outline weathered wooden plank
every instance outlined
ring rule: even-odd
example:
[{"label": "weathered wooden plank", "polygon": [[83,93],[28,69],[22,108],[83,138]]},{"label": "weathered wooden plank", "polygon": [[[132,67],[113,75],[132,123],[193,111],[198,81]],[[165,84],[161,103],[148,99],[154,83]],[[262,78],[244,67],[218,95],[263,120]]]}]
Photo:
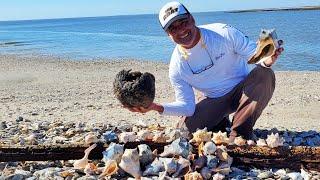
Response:
[{"label": "weathered wooden plank", "polygon": [[[281,147],[275,148],[252,146],[228,146],[228,152],[234,159],[234,164],[239,165],[252,166],[260,168],[289,168],[295,170],[299,170],[302,166],[310,170],[315,170],[320,171],[320,147],[307,147],[303,146],[291,147]],[[0,147],[0,161],[36,161],[59,160],[81,159],[84,156],[84,150],[88,147],[82,146],[63,145],[65,146],[58,146],[44,147],[34,146],[14,148],[10,147]],[[157,149],[159,153],[163,151],[164,146],[169,143],[138,142],[125,143],[125,148],[134,148],[141,144],[148,144],[152,150]],[[102,153],[108,145],[100,144],[90,153],[89,158],[92,159],[102,159]]]}]

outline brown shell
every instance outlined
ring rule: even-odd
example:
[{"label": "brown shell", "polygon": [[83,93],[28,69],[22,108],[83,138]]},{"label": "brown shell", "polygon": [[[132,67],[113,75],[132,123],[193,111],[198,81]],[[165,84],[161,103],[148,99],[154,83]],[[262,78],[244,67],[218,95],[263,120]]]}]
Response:
[{"label": "brown shell", "polygon": [[146,108],[150,106],[154,99],[155,95],[155,78],[151,73],[145,72],[147,73],[135,72],[129,72],[132,70],[122,70],[117,74],[113,84],[113,90],[116,97],[121,103],[123,105],[126,107],[144,107]]}]

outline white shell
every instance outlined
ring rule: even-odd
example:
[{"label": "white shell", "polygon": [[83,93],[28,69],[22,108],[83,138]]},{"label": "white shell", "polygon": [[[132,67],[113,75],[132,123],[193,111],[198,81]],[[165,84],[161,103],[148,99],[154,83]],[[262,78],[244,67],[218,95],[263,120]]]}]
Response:
[{"label": "white shell", "polygon": [[123,143],[132,142],[136,141],[137,137],[138,136],[134,133],[136,132],[123,132],[119,134],[119,141]]},{"label": "white shell", "polygon": [[216,144],[228,144],[229,142],[229,137],[228,139],[227,134],[226,132],[222,133],[220,130],[218,133],[213,133],[212,141]]},{"label": "white shell", "polygon": [[296,172],[290,172],[292,173],[288,173],[287,176],[291,178],[293,180],[303,180],[303,178],[300,173]]},{"label": "white shell", "polygon": [[140,169],[139,154],[137,149],[126,149],[122,157],[121,161],[119,165],[123,170],[130,174],[137,179],[139,179],[140,178],[142,173]]},{"label": "white shell", "polygon": [[206,142],[203,148],[204,155],[213,155],[216,151],[217,147],[216,146],[213,142],[209,141],[210,142]]},{"label": "white shell", "polygon": [[138,139],[142,141],[150,141],[152,140],[154,135],[153,134],[151,131],[147,130],[140,130],[137,134]]},{"label": "white shell", "polygon": [[190,142],[195,142],[197,143],[206,142],[210,141],[212,136],[212,132],[208,132],[206,127],[205,129],[204,127],[204,129],[197,130],[197,131],[193,133],[193,137]]},{"label": "white shell", "polygon": [[84,141],[85,139],[85,144],[97,143],[98,141],[98,140],[97,136],[93,133],[89,133],[89,134],[85,136]]},{"label": "white shell", "polygon": [[253,146],[257,144],[253,141],[255,140],[247,140],[247,144]]},{"label": "white shell", "polygon": [[240,136],[238,137],[236,137],[234,141],[234,143],[238,146],[242,146],[246,145],[246,140],[244,139]]},{"label": "white shell", "polygon": [[225,179],[225,175],[218,173],[217,173],[212,177],[213,179],[214,180],[221,180]]},{"label": "white shell", "polygon": [[260,139],[260,137],[257,141],[257,146],[267,146],[267,144],[265,140],[264,139]]},{"label": "white shell", "polygon": [[282,137],[280,137],[278,133],[275,134],[271,133],[271,135],[268,135],[266,141],[268,146],[272,148],[280,146],[283,146],[284,140]]},{"label": "white shell", "polygon": [[88,162],[88,157],[90,153],[97,145],[98,144],[93,144],[84,151],[85,153],[84,157],[82,159],[78,160],[75,161],[73,165],[75,169],[83,169],[87,166]]},{"label": "white shell", "polygon": [[310,180],[312,177],[312,175],[305,170],[303,169],[301,169],[301,173],[300,173],[304,180]]}]

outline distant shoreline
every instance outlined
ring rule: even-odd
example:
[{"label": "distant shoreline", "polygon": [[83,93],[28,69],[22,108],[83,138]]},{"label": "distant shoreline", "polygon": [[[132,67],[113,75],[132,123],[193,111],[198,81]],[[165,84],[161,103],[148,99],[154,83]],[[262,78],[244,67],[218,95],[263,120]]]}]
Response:
[{"label": "distant shoreline", "polygon": [[310,10],[320,10],[320,6],[303,6],[305,7],[289,8],[276,8],[260,9],[255,9],[241,10],[225,11],[228,13],[235,13],[252,12],[257,12],[274,11],[293,11]]}]

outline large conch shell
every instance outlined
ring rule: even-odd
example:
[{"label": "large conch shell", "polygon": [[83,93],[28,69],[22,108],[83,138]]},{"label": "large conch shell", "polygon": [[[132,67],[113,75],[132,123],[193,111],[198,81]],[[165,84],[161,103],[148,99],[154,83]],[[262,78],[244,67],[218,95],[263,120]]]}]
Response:
[{"label": "large conch shell", "polygon": [[258,139],[256,144],[258,145],[256,146],[267,146],[267,144],[265,140],[260,138]]},{"label": "large conch shell", "polygon": [[195,172],[192,172],[185,175],[184,178],[186,180],[203,180],[203,178],[200,173],[199,174],[196,170]]},{"label": "large conch shell", "polygon": [[88,157],[90,153],[97,145],[98,144],[94,144],[90,146],[84,151],[85,154],[83,158],[79,160],[76,160],[73,165],[75,169],[83,169],[87,166],[88,162],[89,162]]},{"label": "large conch shell", "polygon": [[229,142],[229,137],[228,139],[227,134],[226,132],[222,133],[220,130],[218,133],[213,133],[212,141],[217,145],[224,144],[228,144]]},{"label": "large conch shell", "polygon": [[185,158],[187,158],[191,150],[191,146],[186,138],[178,138],[169,145],[165,146],[164,148],[164,152],[160,154],[161,157],[176,156],[181,156]]},{"label": "large conch shell", "polygon": [[93,143],[97,143],[98,141],[98,140],[97,136],[93,133],[89,133],[85,136],[84,141],[85,139],[85,144],[89,144],[88,145]]},{"label": "large conch shell", "polygon": [[278,133],[275,134],[271,133],[271,135],[268,135],[266,141],[268,146],[272,148],[280,146],[283,146],[284,140],[282,137],[280,137]]},{"label": "large conch shell", "polygon": [[152,141],[154,142],[161,143],[165,143],[167,139],[164,132],[163,131],[159,131],[155,133],[154,134]]},{"label": "large conch shell", "polygon": [[135,178],[137,179],[141,178],[141,175],[142,173],[140,169],[139,154],[137,149],[126,149],[122,157],[121,161],[119,165],[123,170],[130,174]]},{"label": "large conch shell", "polygon": [[203,142],[207,142],[211,140],[212,132],[208,132],[206,127],[205,129],[204,127],[204,129],[197,130],[194,134],[193,132],[193,138],[189,141],[192,142],[199,143]]},{"label": "large conch shell", "polygon": [[137,136],[135,132],[123,132],[119,134],[119,142],[123,143],[132,142],[133,142],[137,140]]},{"label": "large conch shell", "polygon": [[142,167],[144,167],[152,162],[154,158],[154,156],[149,146],[145,144],[140,144],[139,146],[138,144],[139,156],[139,160]]},{"label": "large conch shell", "polygon": [[91,163],[88,163],[85,168],[84,171],[85,174],[88,175],[95,175],[97,170],[97,166],[96,168],[95,164]]},{"label": "large conch shell", "polygon": [[242,146],[246,145],[246,140],[244,139],[240,136],[238,137],[236,137],[234,141],[234,145],[235,144],[238,146]]},{"label": "large conch shell", "polygon": [[277,33],[276,35],[275,29],[267,30],[262,28],[258,42],[258,44],[255,52],[253,56],[249,58],[248,63],[251,64],[259,62],[262,62],[268,58],[275,54],[276,50],[279,46],[277,38]]},{"label": "large conch shell", "polygon": [[158,175],[160,171],[161,172],[165,170],[162,161],[159,160],[159,158],[156,158],[151,164],[147,165],[146,169],[143,173],[143,176],[145,176]]},{"label": "large conch shell", "polygon": [[203,147],[203,151],[204,155],[213,155],[216,151],[217,147],[216,146],[213,142],[209,141],[208,143],[207,141]]},{"label": "large conch shell", "polygon": [[177,163],[175,159],[173,158],[159,158],[159,159],[164,165],[165,170],[166,174],[171,175],[176,172],[178,164]]},{"label": "large conch shell", "polygon": [[105,162],[105,166],[103,171],[100,175],[99,178],[101,178],[107,176],[107,177],[112,175],[116,173],[118,170],[118,166],[116,161],[114,160],[107,160],[109,161]]},{"label": "large conch shell", "polygon": [[176,172],[171,176],[174,178],[178,178],[182,177],[187,173],[190,171],[190,161],[182,157],[179,157],[178,162],[178,166]]},{"label": "large conch shell", "polygon": [[150,130],[144,129],[146,130],[140,130],[137,134],[138,139],[142,141],[152,141],[154,135]]},{"label": "large conch shell", "polygon": [[119,163],[123,154],[124,150],[124,145],[117,144],[115,143],[111,143],[107,149],[101,153],[103,153],[103,158],[102,160],[106,163],[110,160],[114,160],[118,163]]}]

